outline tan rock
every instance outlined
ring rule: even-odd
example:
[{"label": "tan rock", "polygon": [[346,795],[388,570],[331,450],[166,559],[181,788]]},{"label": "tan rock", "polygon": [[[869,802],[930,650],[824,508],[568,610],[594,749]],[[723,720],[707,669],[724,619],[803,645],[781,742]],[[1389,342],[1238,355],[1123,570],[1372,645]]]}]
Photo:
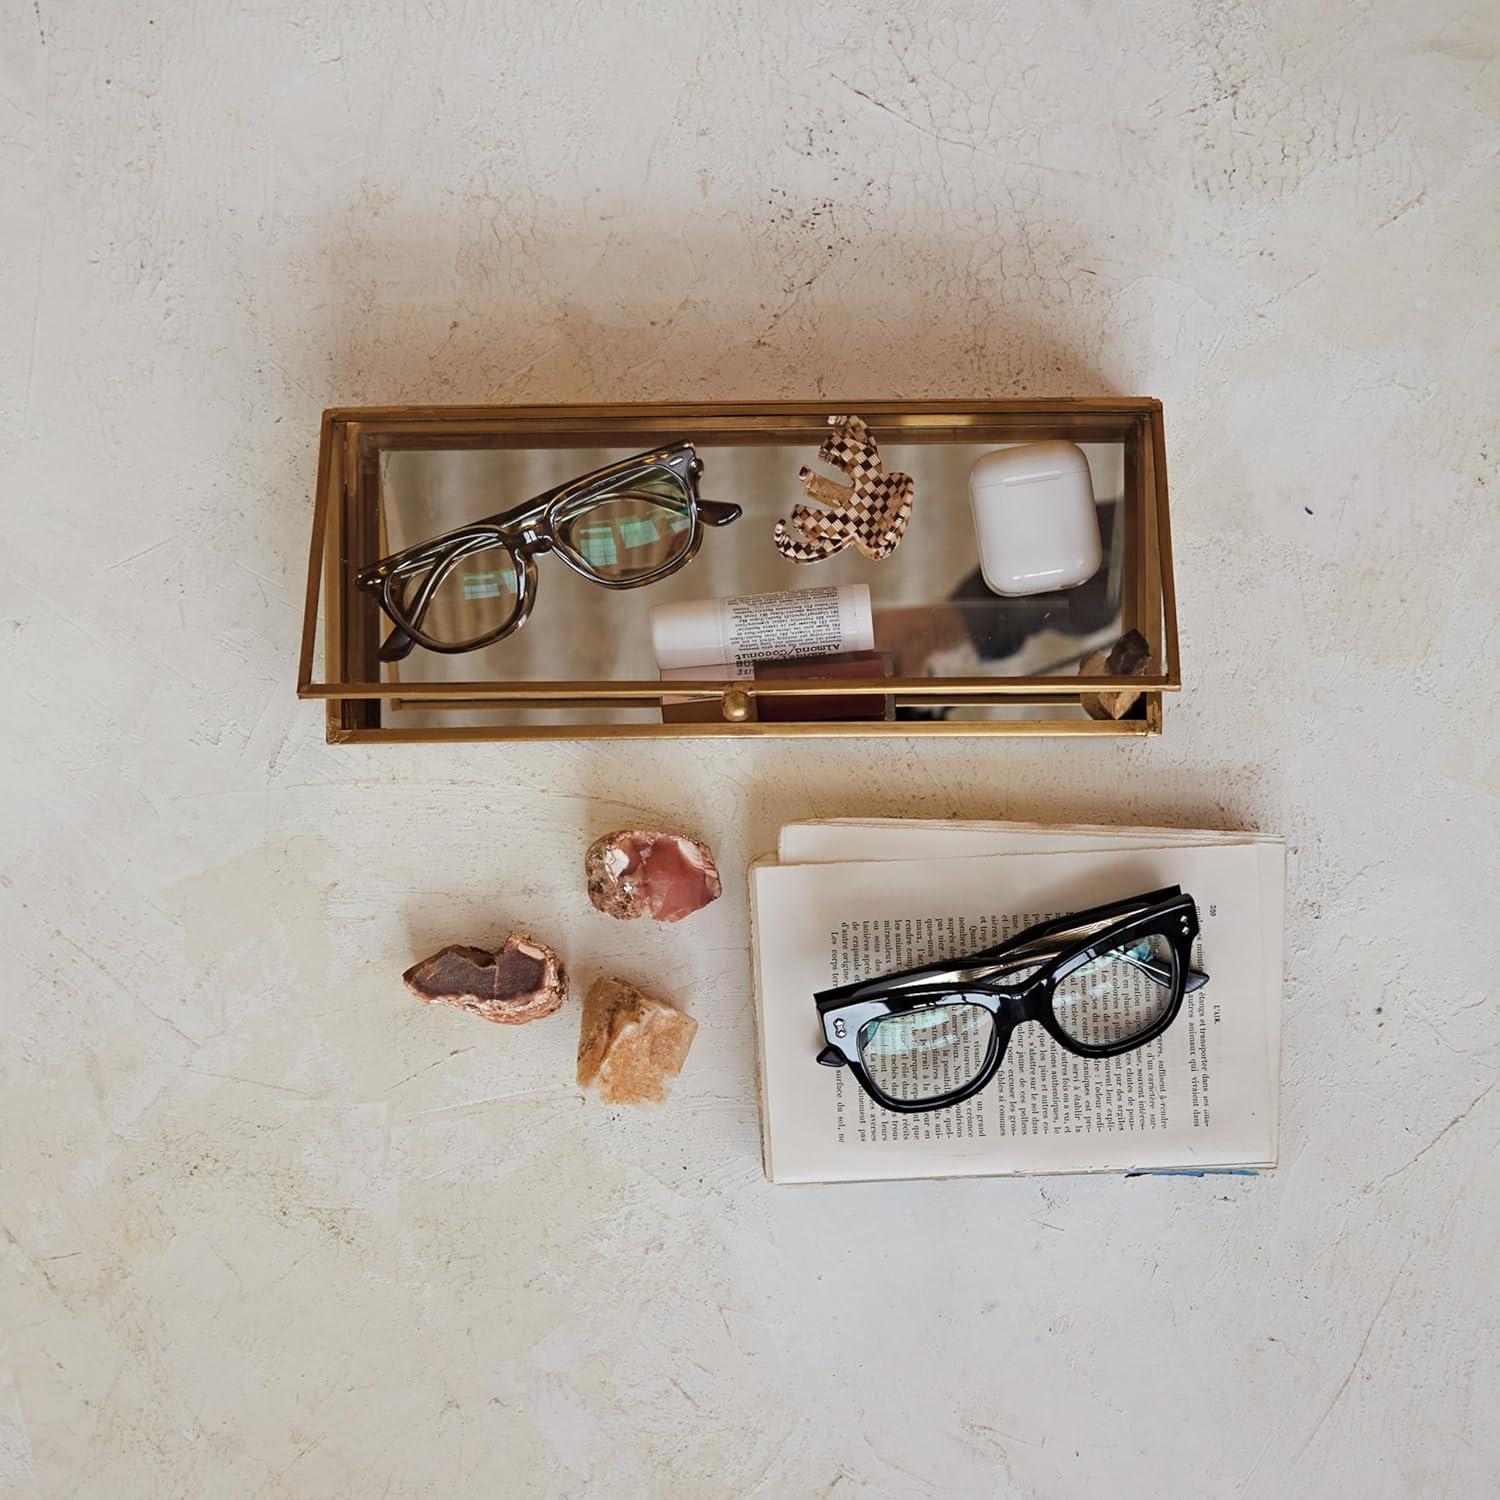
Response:
[{"label": "tan rock", "polygon": [[697,1021],[669,1003],[645,993],[622,979],[605,975],[593,981],[584,1002],[578,1053],[577,1082],[584,1088],[595,1085],[598,1098],[607,1103],[634,1105],[648,1102],[663,1103],[667,1098],[667,1081],[679,1075],[697,1030]]},{"label": "tan rock", "polygon": [[505,1024],[521,1024],[550,1015],[560,1008],[567,998],[568,984],[565,968],[554,951],[525,934],[512,934],[499,951],[463,945],[450,945],[410,968],[402,977],[408,989],[421,1001],[458,1007],[490,1021]]},{"label": "tan rock", "polygon": [[[1144,637],[1137,630],[1130,630],[1107,651],[1095,651],[1083,659],[1078,670],[1081,676],[1122,676],[1143,675],[1149,667],[1150,649]],[[1081,704],[1087,714],[1094,719],[1123,719],[1140,700],[1143,690],[1132,689],[1113,693],[1085,693],[1081,695]]]}]

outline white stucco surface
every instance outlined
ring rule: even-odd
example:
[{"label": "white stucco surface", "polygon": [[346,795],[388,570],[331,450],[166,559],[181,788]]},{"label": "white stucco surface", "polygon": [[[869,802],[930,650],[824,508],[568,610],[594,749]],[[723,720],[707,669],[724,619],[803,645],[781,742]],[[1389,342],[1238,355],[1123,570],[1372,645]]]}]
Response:
[{"label": "white stucco surface", "polygon": [[[0,704],[0,1494],[23,1496],[1480,1496],[1497,1487],[1497,1082],[1496,345],[1500,28],[1494,3],[522,4],[6,0],[0,11],[0,447]],[[338,403],[1110,393],[1159,395],[1166,408],[1187,686],[1158,741],[334,749],[292,691],[318,412]],[[1258,1179],[984,1181],[773,1191],[759,1168],[742,866],[787,818],[860,812],[1248,825],[1292,844],[1281,1170]],[[581,975],[606,962],[684,999],[702,1030],[670,1107],[643,1118],[579,1100],[567,1017],[514,1032],[413,1004],[397,978],[414,954],[517,926],[551,936]],[[703,832],[732,876],[725,900],[678,931],[612,925],[581,898],[582,847],[610,825],[666,820]]]}]

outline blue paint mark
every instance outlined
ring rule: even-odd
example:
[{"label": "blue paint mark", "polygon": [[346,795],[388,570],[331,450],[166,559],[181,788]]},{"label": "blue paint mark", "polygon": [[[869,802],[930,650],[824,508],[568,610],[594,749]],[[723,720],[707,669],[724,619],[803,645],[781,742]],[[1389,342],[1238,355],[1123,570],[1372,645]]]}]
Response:
[{"label": "blue paint mark", "polygon": [[1312,516],[1314,513],[1310,507],[1304,506],[1304,511],[1308,516]]},{"label": "blue paint mark", "polygon": [[1125,1176],[1129,1178],[1155,1176],[1162,1177],[1188,1177],[1199,1178],[1212,1175],[1255,1177],[1260,1175],[1260,1169],[1240,1168],[1218,1168],[1214,1169],[1147,1169],[1127,1172]]}]

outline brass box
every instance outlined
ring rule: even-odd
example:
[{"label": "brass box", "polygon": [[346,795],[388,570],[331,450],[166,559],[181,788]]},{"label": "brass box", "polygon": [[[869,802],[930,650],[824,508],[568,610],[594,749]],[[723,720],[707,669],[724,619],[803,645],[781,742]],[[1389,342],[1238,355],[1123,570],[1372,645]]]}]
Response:
[{"label": "brass box", "polygon": [[[335,742],[674,737],[888,736],[1160,733],[1164,693],[1180,686],[1161,406],[1154,399],[1108,397],[1072,400],[868,401],[525,407],[408,407],[329,410],[323,417],[298,683],[299,697],[326,700],[328,739]],[[744,505],[740,521],[709,533],[698,557],[669,580],[635,591],[601,590],[542,557],[537,609],[517,635],[466,656],[415,651],[398,669],[377,660],[385,622],[376,602],[353,586],[357,571],[384,554],[509,505],[622,454],[691,438],[705,462],[702,493]],[[652,671],[647,612],[658,601],[864,581],[875,596],[877,650],[893,650],[898,675],[881,679],[660,682]],[[1078,442],[1089,456],[1106,544],[1101,573],[1078,589],[1020,600],[1001,600],[973,584],[977,562],[965,477],[974,457],[988,446],[1060,438]],[[831,413],[851,412],[867,420],[888,467],[917,477],[915,509],[907,537],[891,558],[876,564],[849,551],[827,562],[797,566],[771,546],[771,525],[801,497],[796,468],[813,463]],[[889,694],[896,717],[796,721],[747,715],[745,694],[786,702],[848,694]],[[1145,676],[1126,678],[1076,675],[1081,657],[1135,628],[1152,652]],[[1085,694],[1144,688],[1134,713],[1119,720],[1091,718],[1082,707]],[[709,722],[660,722],[663,690],[718,705],[721,717]]]}]

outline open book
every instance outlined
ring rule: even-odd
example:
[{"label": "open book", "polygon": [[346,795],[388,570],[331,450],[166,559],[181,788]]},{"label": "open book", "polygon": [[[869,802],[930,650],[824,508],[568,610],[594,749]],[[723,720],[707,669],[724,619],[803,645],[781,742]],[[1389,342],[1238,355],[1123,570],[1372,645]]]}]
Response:
[{"label": "open book", "polygon": [[[1272,1167],[1277,1151],[1284,874],[1282,841],[1255,834],[1152,829],[1046,828],[1015,824],[841,821],[788,825],[781,833],[778,856],[755,861],[750,873],[765,1171],[773,1182],[813,1182],[1028,1173]],[[867,1096],[846,1068],[824,1069],[814,1060],[824,1043],[812,995],[831,986],[989,947],[1032,922],[1174,884],[1195,897],[1202,934],[1194,965],[1210,975],[1209,983],[1185,996],[1179,1016],[1161,1037],[1134,1051],[1099,1060],[1063,1051],[1036,1023],[1017,1027],[996,1077],[982,1092],[950,1108],[920,1113],[890,1113]]]}]

